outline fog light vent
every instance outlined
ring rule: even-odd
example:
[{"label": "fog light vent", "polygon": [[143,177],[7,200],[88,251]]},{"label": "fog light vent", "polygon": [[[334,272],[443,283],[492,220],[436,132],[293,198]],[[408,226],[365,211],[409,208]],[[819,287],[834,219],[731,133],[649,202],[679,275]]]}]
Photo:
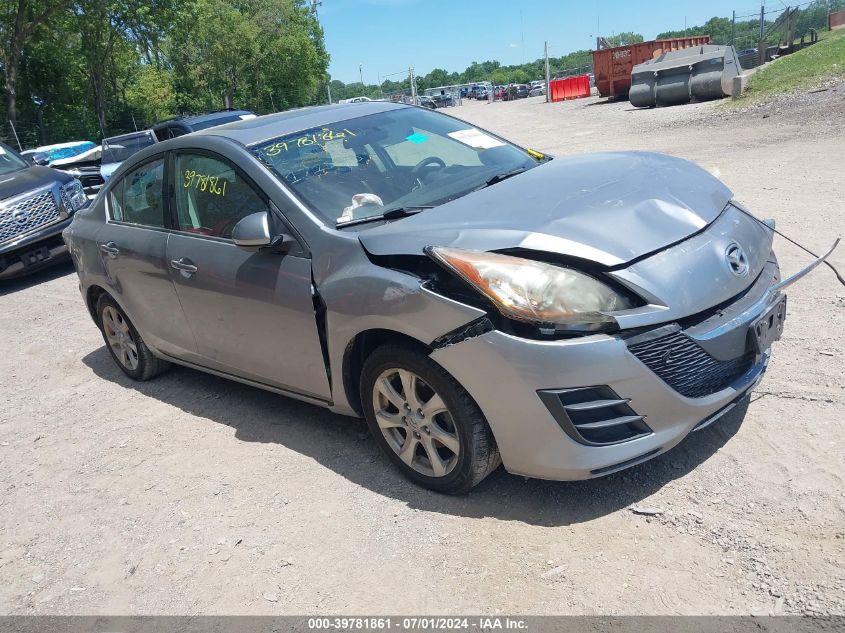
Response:
[{"label": "fog light vent", "polygon": [[630,405],[630,399],[619,397],[609,386],[594,386],[581,388],[538,391],[538,394],[563,430],[573,439],[583,444],[601,446],[621,443],[651,434],[653,432],[644,421],[645,417],[636,413]]}]

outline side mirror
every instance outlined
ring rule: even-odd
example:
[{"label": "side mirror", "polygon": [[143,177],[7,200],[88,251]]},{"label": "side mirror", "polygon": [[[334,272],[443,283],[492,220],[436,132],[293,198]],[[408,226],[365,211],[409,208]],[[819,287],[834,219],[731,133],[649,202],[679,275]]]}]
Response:
[{"label": "side mirror", "polygon": [[269,225],[269,213],[266,211],[251,214],[241,219],[234,227],[232,231],[232,238],[236,246],[246,250],[254,251],[264,247],[269,246],[272,242]]},{"label": "side mirror", "polygon": [[47,166],[49,163],[49,154],[42,152],[37,153],[33,154],[31,160],[34,165],[43,166]]},{"label": "side mirror", "polygon": [[270,229],[270,214],[266,212],[258,212],[242,218],[233,228],[232,238],[236,246],[248,251],[255,251],[266,249],[279,254],[287,254],[297,242],[294,237],[286,233],[272,236]]}]

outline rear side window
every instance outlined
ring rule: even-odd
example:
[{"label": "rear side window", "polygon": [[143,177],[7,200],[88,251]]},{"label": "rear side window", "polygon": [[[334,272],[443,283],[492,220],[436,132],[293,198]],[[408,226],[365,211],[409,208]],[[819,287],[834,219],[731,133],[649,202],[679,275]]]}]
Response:
[{"label": "rear side window", "polygon": [[164,201],[163,194],[164,162],[162,158],[147,163],[129,173],[110,190],[109,197],[111,217],[113,220],[133,224],[160,228],[164,228]]},{"label": "rear side window", "polygon": [[178,230],[199,235],[230,239],[235,224],[244,217],[254,213],[268,210],[268,205],[263,199],[232,165],[221,159],[199,154],[184,153],[177,156],[175,181]]}]

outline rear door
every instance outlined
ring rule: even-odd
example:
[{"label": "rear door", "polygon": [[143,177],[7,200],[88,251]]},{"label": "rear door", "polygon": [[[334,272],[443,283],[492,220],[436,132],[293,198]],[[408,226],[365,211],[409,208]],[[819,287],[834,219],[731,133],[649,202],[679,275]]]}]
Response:
[{"label": "rear door", "polygon": [[252,213],[269,211],[267,198],[235,165],[220,155],[198,150],[177,152],[174,156],[173,232],[167,246],[167,258],[180,301],[195,337],[202,364],[213,369],[323,400],[330,399],[328,380],[317,329],[312,293],[311,260],[303,250],[283,255],[264,251],[250,253],[235,246],[231,239],[232,229],[239,220]]},{"label": "rear door", "polygon": [[164,192],[166,174],[164,154],[149,160],[123,176],[109,190],[107,200],[107,224],[97,233],[97,242],[106,275],[111,286],[109,290],[121,305],[148,344],[169,354],[181,356],[195,352],[195,345],[191,331],[187,325],[170,276],[166,256],[168,213]]}]

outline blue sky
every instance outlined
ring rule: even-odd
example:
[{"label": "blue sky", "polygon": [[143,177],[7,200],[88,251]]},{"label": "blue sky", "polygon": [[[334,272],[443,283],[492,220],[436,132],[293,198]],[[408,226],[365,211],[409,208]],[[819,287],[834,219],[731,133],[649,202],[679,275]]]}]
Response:
[{"label": "blue sky", "polygon": [[[348,83],[359,80],[359,64],[363,65],[364,82],[374,84],[395,73],[406,74],[408,66],[413,65],[417,74],[425,74],[437,67],[451,71],[462,71],[473,61],[496,59],[505,64],[521,63],[542,57],[544,39],[550,42],[550,56],[560,56],[577,49],[594,48],[598,28],[602,36],[627,31],[640,32],[649,40],[661,31],[684,28],[685,19],[690,26],[702,23],[714,15],[730,17],[733,9],[742,14],[754,12],[755,0],[689,0],[657,1],[594,0],[588,1],[548,0],[324,0],[317,13],[325,32],[327,48],[332,57],[329,70],[332,77]],[[779,0],[768,0],[771,9],[781,7]]]}]

